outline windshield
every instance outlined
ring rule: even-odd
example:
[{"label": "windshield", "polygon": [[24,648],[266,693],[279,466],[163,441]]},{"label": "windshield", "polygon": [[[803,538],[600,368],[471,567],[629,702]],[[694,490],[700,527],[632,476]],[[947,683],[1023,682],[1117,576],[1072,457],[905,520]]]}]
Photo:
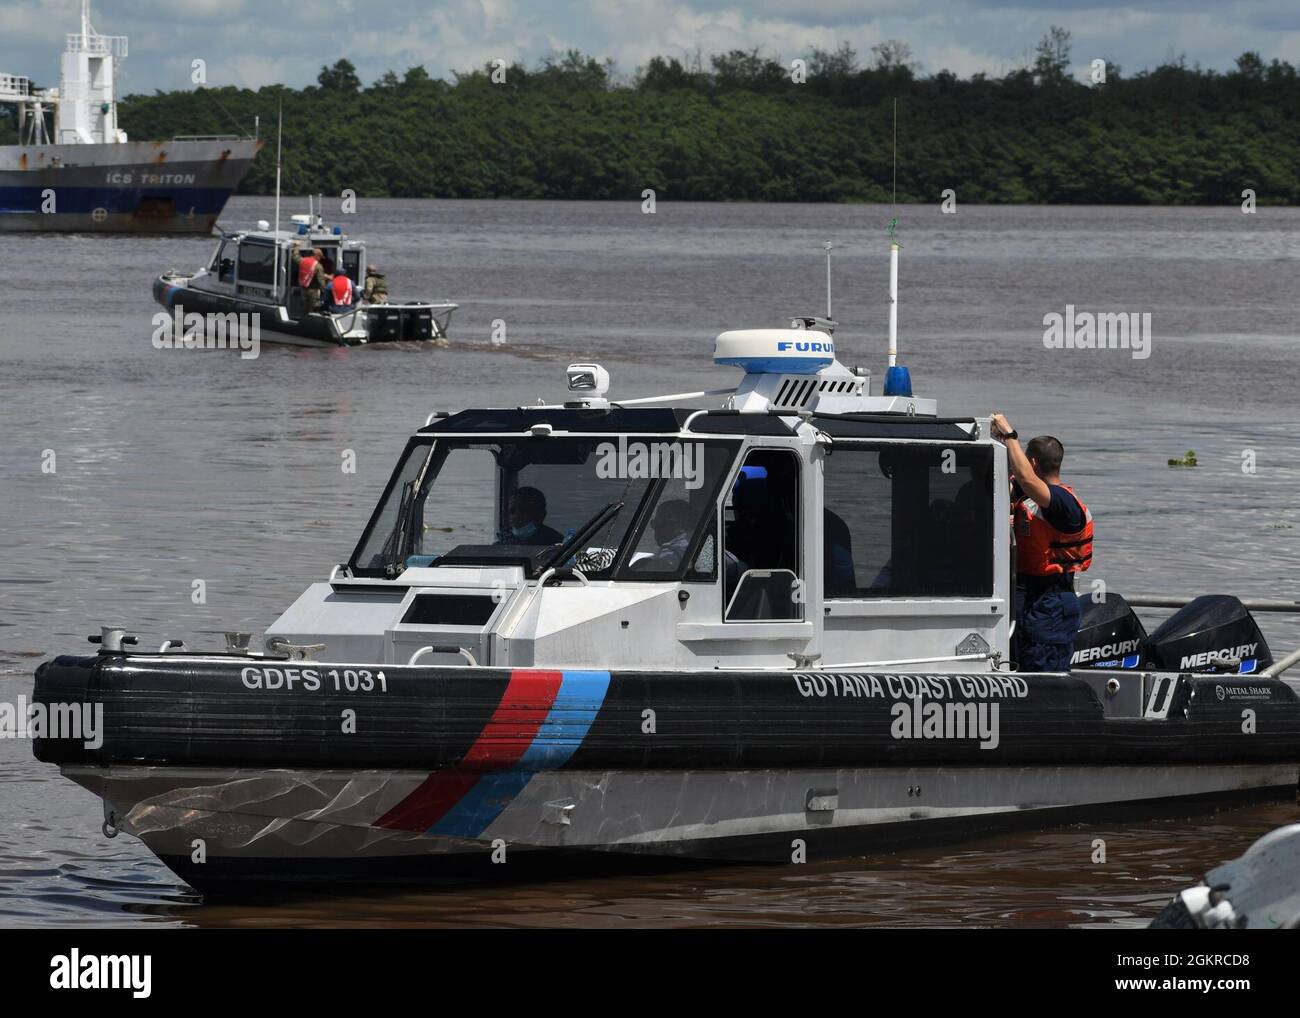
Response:
[{"label": "windshield", "polygon": [[533,576],[548,566],[576,568],[588,576],[612,576],[635,549],[636,573],[655,579],[685,567],[685,551],[709,526],[715,494],[732,454],[726,443],[662,440],[546,437],[535,438],[415,440],[408,449],[350,562],[354,574],[395,576],[407,567],[446,564],[524,564]]}]

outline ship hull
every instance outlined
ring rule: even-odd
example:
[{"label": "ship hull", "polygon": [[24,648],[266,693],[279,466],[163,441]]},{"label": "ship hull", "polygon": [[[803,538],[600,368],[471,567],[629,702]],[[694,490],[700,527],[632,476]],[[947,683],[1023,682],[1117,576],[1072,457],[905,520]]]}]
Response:
[{"label": "ship hull", "polygon": [[627,672],[328,664],[242,656],[106,655],[49,661],[36,672],[36,702],[103,710],[100,743],[38,737],[35,754],[102,798],[108,829],[135,835],[181,877],[203,891],[299,882],[418,883],[456,876],[517,878],[550,869],[689,861],[811,862],[905,844],[1117,815],[1183,815],[1253,799],[1294,797],[1300,780],[1300,698],[1279,679],[1139,673],[933,675],[770,672]]},{"label": "ship hull", "polygon": [[0,232],[165,233],[210,234],[226,203],[247,172],[262,142],[232,139],[83,145],[0,146]]},{"label": "ship hull", "polygon": [[[230,894],[256,886],[348,883],[418,885],[465,879],[514,879],[698,863],[800,864],[1022,829],[1128,817],[1184,816],[1244,802],[1294,798],[1298,774],[1296,764],[1112,767],[904,767],[664,771],[632,770],[540,772],[523,781],[498,780],[490,794],[458,807],[428,830],[391,827],[394,808],[429,787],[427,771],[218,770],[143,766],[65,767],[64,774],[102,798],[109,830],[134,835],[183,880],[206,894]],[[814,800],[833,791],[833,804]]]}]

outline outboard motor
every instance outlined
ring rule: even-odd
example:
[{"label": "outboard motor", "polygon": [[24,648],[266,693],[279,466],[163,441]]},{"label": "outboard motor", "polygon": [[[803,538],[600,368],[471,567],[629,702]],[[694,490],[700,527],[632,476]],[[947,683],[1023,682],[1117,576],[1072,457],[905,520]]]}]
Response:
[{"label": "outboard motor", "polygon": [[1146,666],[1154,670],[1227,674],[1249,674],[1265,669],[1274,662],[1270,651],[1253,617],[1237,597],[1227,595],[1206,595],[1194,599],[1163,623],[1148,639],[1145,652]]},{"label": "outboard motor", "polygon": [[1142,658],[1142,647],[1147,635],[1143,623],[1121,595],[1108,592],[1104,599],[1096,601],[1091,594],[1079,594],[1078,599],[1082,614],[1082,624],[1074,642],[1071,664],[1072,668],[1105,668],[1138,669]]}]

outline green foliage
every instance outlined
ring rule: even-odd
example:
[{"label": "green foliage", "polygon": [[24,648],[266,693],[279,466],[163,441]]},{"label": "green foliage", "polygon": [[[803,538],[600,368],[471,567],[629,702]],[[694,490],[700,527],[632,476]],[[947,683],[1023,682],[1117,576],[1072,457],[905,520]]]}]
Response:
[{"label": "green foliage", "polygon": [[321,89],[354,92],[360,89],[361,83],[354,66],[351,62],[345,59],[340,59],[331,67],[322,67],[317,79]]},{"label": "green foliage", "polygon": [[[1069,32],[1054,28],[1040,44],[1034,64],[996,79],[981,74],[965,80],[945,70],[920,78],[907,45],[893,40],[875,46],[865,68],[847,42],[835,51],[812,50],[805,85],[791,82],[790,63],[753,49],[685,60],[656,57],[624,81],[610,64],[572,50],[537,64],[455,72],[454,83],[432,78],[421,66],[385,74],[366,89],[346,59],[322,69],[317,85],[298,90],[275,86],[254,91],[228,88],[129,96],[120,103],[120,124],[135,139],[248,131],[259,114],[264,138],[272,142],[277,106],[284,103],[284,191],[338,193],[347,186],[364,196],[637,200],[648,186],[666,200],[881,201],[890,198],[893,101],[899,100],[899,200],[938,202],[941,190],[954,187],[961,201],[993,203],[1238,204],[1243,188],[1255,188],[1260,204],[1300,204],[1300,79],[1291,65],[1244,53],[1230,73],[1187,68],[1182,59],[1124,79],[1111,63],[1105,85],[1091,86],[1069,77]],[[266,194],[274,191],[274,144],[267,145],[243,184],[244,192]]]}]

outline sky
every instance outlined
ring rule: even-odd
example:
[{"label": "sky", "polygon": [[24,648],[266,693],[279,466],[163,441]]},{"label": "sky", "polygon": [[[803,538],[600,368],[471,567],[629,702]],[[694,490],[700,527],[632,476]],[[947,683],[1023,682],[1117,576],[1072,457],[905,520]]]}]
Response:
[{"label": "sky", "polygon": [[[347,57],[368,85],[385,72],[420,65],[441,78],[498,59],[532,65],[546,55],[572,48],[615,62],[618,72],[628,76],[653,55],[676,56],[756,47],[787,62],[816,46],[831,50],[846,40],[867,63],[872,45],[894,38],[908,43],[923,75],[947,69],[963,77],[982,71],[997,76],[1028,62],[1038,40],[1053,23],[1072,31],[1074,71],[1082,80],[1092,59],[1105,58],[1129,74],[1184,55],[1188,64],[1227,71],[1244,50],[1300,64],[1300,0],[1154,0],[1118,6],[1102,0],[1009,0],[471,0],[95,0],[91,22],[100,33],[129,37],[129,55],[119,70],[119,95],[191,87],[193,60],[204,60],[207,84],[252,87],[280,83],[298,87],[313,83],[322,65]],[[0,72],[31,77],[40,85],[55,85],[65,33],[79,30],[80,0],[0,0]]]}]

